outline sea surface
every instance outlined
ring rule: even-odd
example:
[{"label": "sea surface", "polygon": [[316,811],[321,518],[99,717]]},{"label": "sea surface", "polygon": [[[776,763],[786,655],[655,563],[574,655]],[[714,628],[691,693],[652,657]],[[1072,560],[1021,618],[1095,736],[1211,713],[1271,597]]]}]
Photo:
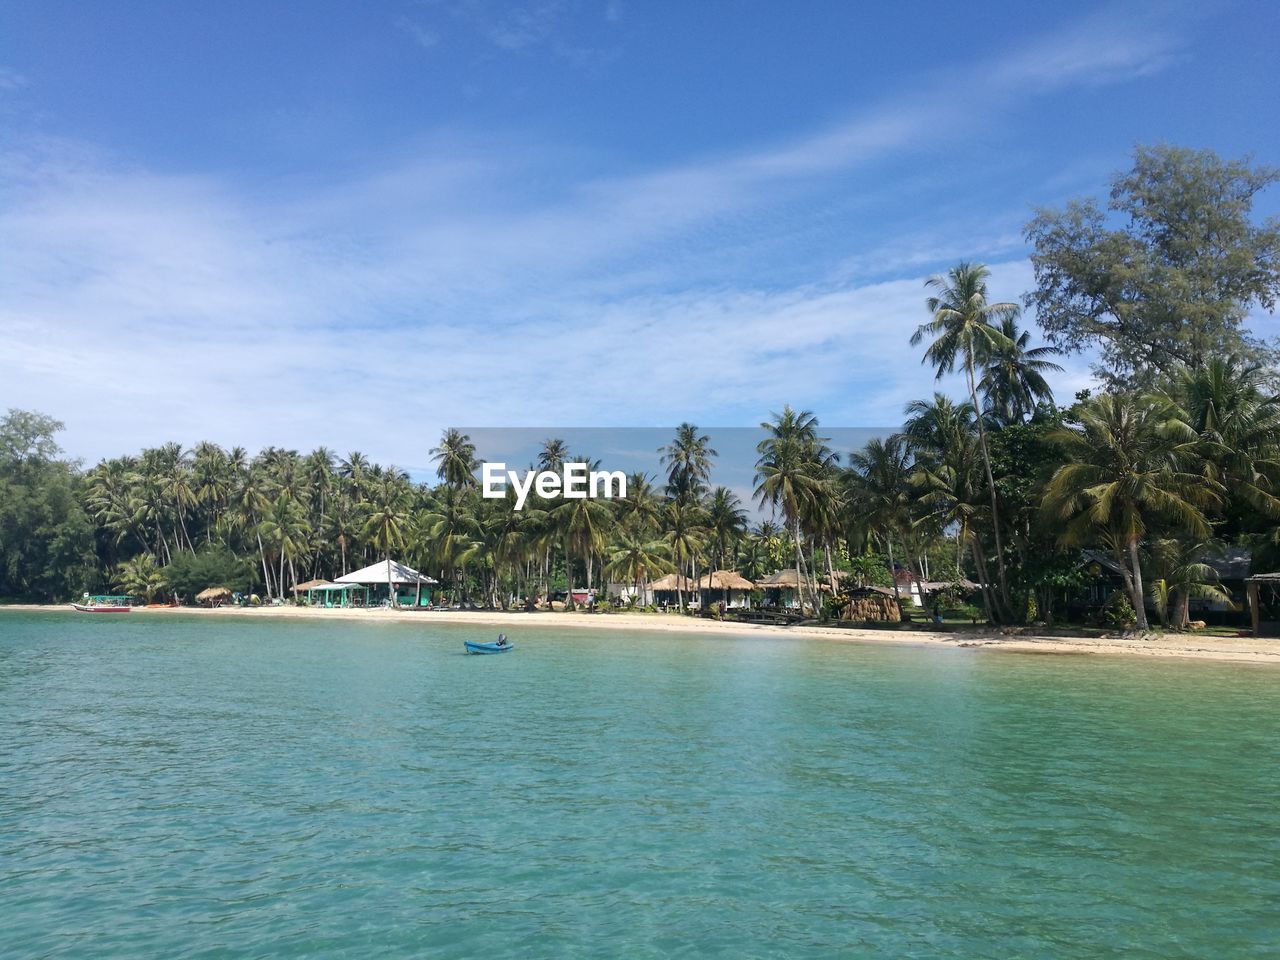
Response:
[{"label": "sea surface", "polygon": [[117,617],[0,612],[0,958],[521,957],[1243,958],[1280,956],[1280,670],[1243,665],[1077,656],[1040,656],[793,639],[510,628],[515,651],[498,657],[463,656],[462,638],[492,639],[492,627],[419,624],[132,614]]}]

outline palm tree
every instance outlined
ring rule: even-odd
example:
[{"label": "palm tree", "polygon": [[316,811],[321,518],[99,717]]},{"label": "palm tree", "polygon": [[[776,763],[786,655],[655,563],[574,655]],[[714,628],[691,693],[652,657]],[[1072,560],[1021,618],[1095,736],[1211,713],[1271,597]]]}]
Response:
[{"label": "palm tree", "polygon": [[627,486],[627,496],[618,502],[618,511],[619,521],[627,531],[640,535],[651,533],[657,530],[661,516],[662,501],[654,491],[651,479],[642,472],[635,472],[629,476]]},{"label": "palm tree", "polygon": [[1152,520],[1163,519],[1195,537],[1208,538],[1211,530],[1202,509],[1219,503],[1222,484],[1205,475],[1198,449],[1199,437],[1167,400],[1154,396],[1103,394],[1079,406],[1079,428],[1057,430],[1052,436],[1061,446],[1065,463],[1056,470],[1045,491],[1043,509],[1052,520],[1062,524],[1061,541],[1068,546],[1101,540],[1113,550],[1131,597],[1139,630],[1148,628],[1139,546]]},{"label": "palm tree", "polygon": [[653,580],[656,574],[670,572],[673,568],[667,556],[666,546],[659,540],[645,540],[632,533],[624,532],[609,554],[605,572],[608,577],[627,581],[633,584],[638,598],[644,597],[643,584]]},{"label": "palm tree", "polygon": [[894,542],[904,543],[911,523],[911,478],[912,470],[910,449],[900,434],[885,438],[872,438],[862,450],[850,454],[848,478],[852,510],[874,531],[886,547],[895,595],[901,609],[902,603],[894,557]]},{"label": "palm tree", "polygon": [[801,521],[811,501],[821,490],[825,471],[834,460],[834,455],[826,444],[826,439],[817,435],[818,419],[809,411],[795,411],[787,404],[781,413],[773,415],[774,419],[761,424],[767,435],[757,446],[755,496],[762,505],[768,503],[775,509],[780,509],[793,541],[797,570],[801,585],[800,596],[802,607],[806,602],[804,587],[810,585],[804,562]]},{"label": "palm tree", "polygon": [[1053,394],[1043,374],[1062,371],[1061,366],[1045,358],[1061,353],[1057,348],[1046,346],[1029,348],[1030,331],[1019,331],[1016,315],[1001,317],[1000,330],[1005,342],[991,345],[980,358],[984,371],[978,387],[985,399],[985,412],[1002,425],[1022,423],[1033,413],[1039,402],[1052,402]]},{"label": "palm tree", "polygon": [[156,594],[164,590],[168,585],[162,572],[157,566],[152,556],[148,554],[141,554],[119,564],[116,571],[115,582],[128,593],[132,595],[141,595],[147,603],[152,602]]},{"label": "palm tree", "polygon": [[1229,603],[1231,595],[1221,584],[1217,571],[1202,560],[1204,555],[1220,545],[1211,541],[1199,540],[1186,541],[1173,538],[1165,538],[1154,542],[1151,549],[1153,570],[1156,575],[1151,582],[1157,608],[1165,625],[1169,627],[1172,612],[1172,626],[1182,631],[1189,625],[1189,603],[1192,598]]},{"label": "palm tree", "polygon": [[[976,411],[980,408],[977,393],[976,365],[983,358],[1010,347],[1009,340],[997,325],[1019,314],[1019,305],[1007,302],[992,303],[987,300],[988,269],[984,265],[961,262],[944,276],[935,276],[926,281],[926,287],[937,290],[938,294],[927,299],[926,305],[933,318],[918,328],[909,342],[915,347],[928,336],[932,339],[922,361],[933,365],[938,379],[954,371],[959,363],[964,369],[971,403]],[[1003,608],[1007,610],[1010,604],[997,497],[984,425],[979,417],[977,421],[979,443],[990,498],[992,527],[999,581],[999,594]]]},{"label": "palm tree", "polygon": [[665,529],[663,541],[675,566],[678,602],[681,612],[685,610],[684,592],[681,583],[687,569],[704,548],[706,531],[703,512],[695,500],[682,498],[670,501],[665,508],[663,525]]},{"label": "palm tree", "polygon": [[1197,370],[1185,369],[1176,374],[1167,395],[1181,407],[1187,421],[1200,437],[1205,449],[1205,465],[1212,478],[1226,484],[1231,494],[1265,516],[1275,518],[1280,513],[1280,398],[1267,391],[1267,370],[1259,364],[1235,357],[1213,357]]},{"label": "palm tree", "polygon": [[475,486],[477,482],[474,472],[477,468],[476,449],[469,436],[454,428],[449,428],[443,434],[440,445],[430,451],[432,457],[437,463],[437,476],[448,485],[455,489]]},{"label": "palm tree", "polygon": [[258,526],[258,533],[264,545],[274,551],[278,562],[277,595],[283,598],[285,591],[284,566],[288,565],[293,583],[297,583],[295,560],[304,553],[307,547],[310,528],[298,502],[282,491],[267,508]]},{"label": "palm tree", "polygon": [[398,606],[398,599],[392,579],[391,551],[403,546],[410,518],[408,510],[408,491],[399,477],[394,474],[382,477],[370,491],[370,497],[366,507],[365,534],[374,547],[380,549],[385,556],[389,593],[392,604]]},{"label": "palm tree", "polygon": [[969,402],[955,403],[943,394],[936,393],[931,401],[917,400],[907,405],[903,437],[914,459],[914,472],[910,480],[917,504],[939,529],[956,531],[955,580],[962,578],[961,558],[965,549],[969,550],[980,586],[988,619],[993,620],[996,602],[975,525],[985,509],[981,462],[977,441],[975,411]]},{"label": "palm tree", "polygon": [[731,556],[734,545],[747,529],[747,515],[742,506],[740,498],[727,487],[719,486],[712,491],[706,507],[707,526],[713,548],[712,569],[723,569],[725,556]]},{"label": "palm tree", "polygon": [[661,464],[668,468],[668,495],[674,498],[685,498],[698,495],[710,479],[712,459],[719,455],[710,446],[710,435],[699,434],[696,425],[687,422],[680,424],[672,442],[658,449]]}]

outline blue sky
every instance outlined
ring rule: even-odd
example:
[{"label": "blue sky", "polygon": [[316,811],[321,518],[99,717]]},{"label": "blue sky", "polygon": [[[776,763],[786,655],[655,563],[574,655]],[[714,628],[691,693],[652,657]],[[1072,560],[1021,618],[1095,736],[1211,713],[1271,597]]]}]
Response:
[{"label": "blue sky", "polygon": [[[443,426],[754,424],[787,401],[841,426],[895,424],[905,403],[934,389],[907,338],[924,316],[922,279],[964,258],[992,264],[994,296],[1015,300],[1031,283],[1021,229],[1032,207],[1101,192],[1137,142],[1172,142],[1280,164],[1280,71],[1274,51],[1280,8],[1270,3],[1136,5],[562,2],[64,3],[0,3],[0,405],[40,409],[66,421],[65,447],[88,460],[168,439],[347,450],[419,470]],[[1070,358],[1057,387],[1066,397],[1088,382],[1088,358]],[[1275,335],[1274,318],[1257,316],[1258,333]]]}]

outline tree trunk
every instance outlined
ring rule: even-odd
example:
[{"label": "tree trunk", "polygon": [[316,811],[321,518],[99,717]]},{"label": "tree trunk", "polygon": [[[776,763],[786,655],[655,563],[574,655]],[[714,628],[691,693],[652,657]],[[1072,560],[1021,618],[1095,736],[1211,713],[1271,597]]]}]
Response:
[{"label": "tree trunk", "polygon": [[887,548],[890,572],[893,583],[895,597],[899,610],[899,615],[900,621],[903,608],[898,580],[896,574],[893,550],[892,539],[886,536],[886,544]]},{"label": "tree trunk", "polygon": [[1146,613],[1142,576],[1139,554],[1137,536],[1129,538],[1129,551],[1132,573],[1131,588],[1133,602],[1137,619],[1137,628],[1143,630],[1147,630],[1149,625]]},{"label": "tree trunk", "polygon": [[386,563],[388,578],[388,585],[389,599],[392,607],[398,607],[398,599],[395,586],[392,582],[392,569],[389,551],[386,555]]},{"label": "tree trunk", "polygon": [[1179,590],[1174,623],[1177,630],[1186,630],[1190,624],[1189,611],[1189,593]]},{"label": "tree trunk", "polygon": [[986,616],[989,622],[994,623],[993,608],[991,588],[986,566],[978,546],[976,537],[971,537],[969,541],[971,550],[975,565],[975,573],[981,582],[980,590]]},{"label": "tree trunk", "polygon": [[992,525],[998,572],[1001,604],[1006,611],[1011,607],[1008,592],[996,492],[982,414],[977,398],[972,355],[966,354],[966,370],[971,399],[973,404],[984,468],[989,490],[992,513]]}]

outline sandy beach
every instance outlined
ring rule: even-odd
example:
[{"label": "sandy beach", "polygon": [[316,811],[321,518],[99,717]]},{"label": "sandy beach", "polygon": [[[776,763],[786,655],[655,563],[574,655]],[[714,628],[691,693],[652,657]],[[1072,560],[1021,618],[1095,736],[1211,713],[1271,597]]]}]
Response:
[{"label": "sandy beach", "polygon": [[[289,606],[271,607],[174,608],[170,607],[136,608],[128,616],[190,615],[221,618],[240,617],[348,619],[366,621],[464,624],[501,629],[517,638],[521,628],[649,631],[671,633],[708,633],[787,636],[839,642],[870,643],[957,648],[1025,654],[1116,655],[1280,664],[1280,638],[1231,637],[1194,634],[1170,634],[1154,639],[1122,636],[1088,637],[1043,636],[1025,633],[1010,635],[979,628],[954,632],[901,631],[813,626],[786,627],[723,622],[683,616],[621,613],[597,614],[550,612],[456,611],[422,611],[360,608],[330,609]],[[0,616],[5,611],[66,612],[70,605],[0,605]]]}]

